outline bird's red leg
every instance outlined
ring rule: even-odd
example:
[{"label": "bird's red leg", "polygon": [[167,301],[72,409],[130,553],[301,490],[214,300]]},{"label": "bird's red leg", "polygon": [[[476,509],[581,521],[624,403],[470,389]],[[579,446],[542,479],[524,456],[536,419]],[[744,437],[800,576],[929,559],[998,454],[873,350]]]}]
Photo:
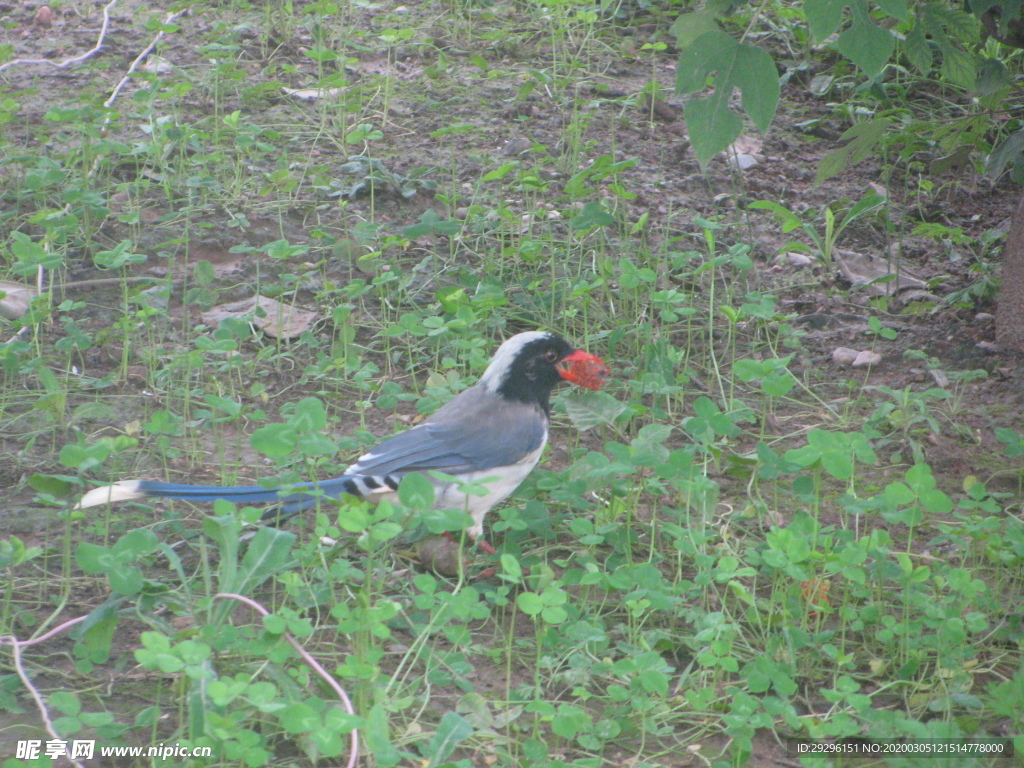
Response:
[{"label": "bird's red leg", "polygon": [[[477,546],[484,552],[491,555],[497,554],[497,550],[484,539],[472,539],[473,543]],[[458,543],[451,532],[444,532],[442,536],[453,543]]]},{"label": "bird's red leg", "polygon": [[497,554],[497,551],[490,543],[483,539],[479,539],[475,541],[477,546],[487,554],[492,555]]},{"label": "bird's red leg", "polygon": [[[492,555],[497,554],[497,551],[490,543],[483,539],[473,539],[474,544],[487,554]],[[474,580],[479,580],[492,577],[497,573],[498,567],[491,567],[483,571],[476,576]],[[445,532],[442,536],[452,543],[458,543],[451,532]]]}]

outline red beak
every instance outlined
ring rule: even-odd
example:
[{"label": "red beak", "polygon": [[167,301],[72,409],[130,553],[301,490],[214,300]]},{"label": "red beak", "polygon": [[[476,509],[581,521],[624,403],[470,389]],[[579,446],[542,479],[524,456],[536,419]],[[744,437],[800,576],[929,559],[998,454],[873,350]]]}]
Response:
[{"label": "red beak", "polygon": [[607,366],[599,357],[580,350],[575,350],[560,362],[557,369],[563,379],[579,386],[596,391],[602,387],[609,375],[609,370]]}]

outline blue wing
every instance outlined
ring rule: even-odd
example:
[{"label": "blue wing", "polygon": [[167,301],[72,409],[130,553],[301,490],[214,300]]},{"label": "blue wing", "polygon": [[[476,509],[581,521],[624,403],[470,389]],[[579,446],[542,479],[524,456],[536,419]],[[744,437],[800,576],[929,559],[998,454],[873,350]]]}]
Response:
[{"label": "blue wing", "polygon": [[385,440],[360,458],[346,470],[345,476],[384,476],[434,470],[454,475],[515,464],[543,445],[547,438],[548,417],[539,407],[500,399],[489,393],[479,384],[460,394],[421,424]]}]

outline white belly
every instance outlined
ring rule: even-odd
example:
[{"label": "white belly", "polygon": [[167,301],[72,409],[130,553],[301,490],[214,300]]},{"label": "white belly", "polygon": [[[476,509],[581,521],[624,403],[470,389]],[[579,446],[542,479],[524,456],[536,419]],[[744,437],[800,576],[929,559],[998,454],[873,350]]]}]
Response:
[{"label": "white belly", "polygon": [[457,509],[466,511],[472,518],[473,523],[466,531],[474,539],[482,537],[483,531],[483,522],[487,511],[510,496],[537,464],[543,451],[545,440],[537,450],[528,454],[518,463],[501,469],[500,473],[495,470],[485,470],[462,475],[460,479],[465,483],[482,486],[481,490],[485,491],[484,495],[463,494],[456,483],[435,484],[435,498],[434,509]]}]

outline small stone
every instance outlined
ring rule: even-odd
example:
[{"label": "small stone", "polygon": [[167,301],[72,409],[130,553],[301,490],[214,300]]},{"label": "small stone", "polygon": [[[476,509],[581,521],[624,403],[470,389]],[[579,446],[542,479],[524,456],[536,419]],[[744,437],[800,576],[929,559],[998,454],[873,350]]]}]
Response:
[{"label": "small stone", "polygon": [[44,5],[37,10],[33,19],[33,26],[41,28],[48,28],[52,27],[53,21],[53,13],[49,6]]},{"label": "small stone", "polygon": [[949,381],[947,375],[942,371],[937,369],[933,369],[928,372],[939,387],[944,389],[949,387]]},{"label": "small stone", "polygon": [[839,347],[834,350],[832,354],[832,359],[835,363],[848,366],[852,365],[860,353],[858,351],[844,347]]},{"label": "small stone", "polygon": [[805,254],[797,252],[788,252],[780,256],[783,258],[792,266],[800,268],[813,266],[815,262],[813,258]]},{"label": "small stone", "polygon": [[729,164],[741,170],[746,170],[759,164],[759,159],[756,155],[744,153],[738,153],[735,155],[729,155],[728,160]]},{"label": "small stone", "polygon": [[993,314],[985,312],[980,312],[975,315],[974,320],[979,323],[986,322],[991,322],[995,320],[995,316]]},{"label": "small stone", "polygon": [[517,156],[530,151],[533,145],[531,140],[525,137],[520,136],[510,140],[505,144],[503,150],[505,155],[510,156]]},{"label": "small stone", "polygon": [[852,364],[852,367],[856,368],[873,366],[879,364],[882,360],[882,356],[878,353],[866,349],[858,354]]}]

